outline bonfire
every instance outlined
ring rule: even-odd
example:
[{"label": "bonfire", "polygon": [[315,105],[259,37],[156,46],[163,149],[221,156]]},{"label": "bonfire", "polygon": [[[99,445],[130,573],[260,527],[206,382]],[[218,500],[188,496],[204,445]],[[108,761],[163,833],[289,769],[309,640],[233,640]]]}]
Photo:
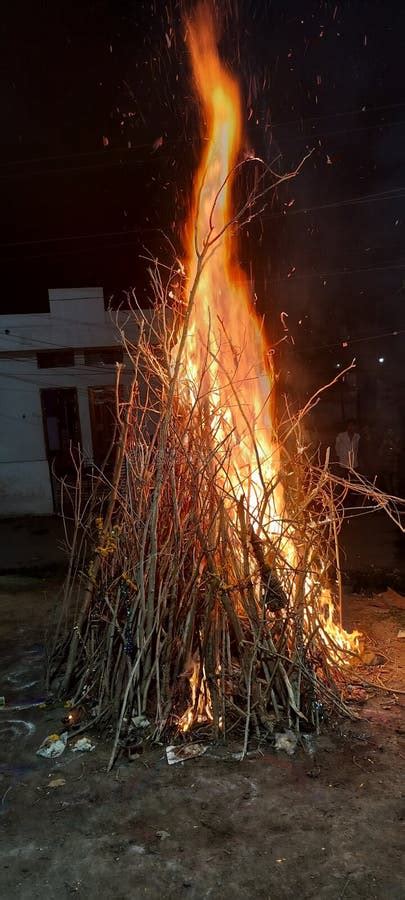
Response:
[{"label": "bonfire", "polygon": [[[152,316],[139,309],[133,297],[134,315],[140,323],[138,340],[132,345],[123,331],[121,336],[133,377],[124,400],[119,388],[129,370],[118,367],[115,468],[101,471],[89,501],[80,496],[80,468],[74,501],[75,525],[62,614],[54,639],[50,662],[50,679],[72,706],[86,709],[91,720],[112,737],[111,766],[138,722],[149,721],[153,739],[186,739],[202,730],[216,740],[239,736],[245,755],[251,738],[266,739],[286,727],[297,734],[318,730],[321,715],[346,711],[343,694],[346,677],[359,652],[359,635],[342,629],[338,537],[347,482],[329,471],[328,456],[321,466],[303,442],[302,419],[317,399],[316,395],[298,415],[276,415],[276,381],[264,327],[254,307],[250,284],[238,261],[238,237],[243,224],[259,211],[266,194],[299,170],[281,176],[256,158],[241,158],[243,127],[239,85],[219,59],[215,30],[207,7],[201,5],[187,25],[190,59],[204,133],[204,151],[195,178],[183,259],[175,262],[168,276],[158,264],[150,270],[156,302]],[[241,166],[256,166],[255,190],[237,208],[232,187]],[[367,497],[371,488],[359,479],[353,488]],[[375,502],[387,507],[389,502],[374,489]]]}]

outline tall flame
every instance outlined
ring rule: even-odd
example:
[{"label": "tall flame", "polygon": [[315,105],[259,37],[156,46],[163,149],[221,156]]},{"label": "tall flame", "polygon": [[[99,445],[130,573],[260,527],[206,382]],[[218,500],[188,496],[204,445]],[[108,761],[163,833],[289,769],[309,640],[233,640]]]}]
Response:
[{"label": "tall flame", "polygon": [[[192,403],[198,398],[215,442],[226,442],[229,461],[226,473],[222,473],[225,491],[232,495],[230,515],[235,514],[236,501],[244,494],[253,521],[262,501],[268,497],[266,487],[279,472],[279,461],[272,420],[272,374],[262,324],[255,311],[250,286],[237,260],[236,227],[239,223],[232,200],[233,177],[241,149],[242,135],[241,101],[238,83],[220,62],[212,16],[207,4],[200,4],[188,26],[188,41],[195,85],[206,125],[206,143],[195,180],[193,200],[186,232],[187,297],[194,297],[183,354],[182,383],[188,401]],[[212,718],[206,701],[209,695],[204,673],[198,678],[198,667],[195,663],[190,683],[192,703],[179,722],[180,730],[187,731],[194,722]],[[334,620],[334,604],[331,596],[323,592],[319,623],[337,651],[357,650],[357,634],[348,635]],[[282,533],[283,497],[280,485],[270,495],[265,526],[267,531]],[[293,571],[297,558],[293,536],[286,528],[281,549]],[[311,592],[312,579],[307,575],[306,591]]]},{"label": "tall flame", "polygon": [[185,377],[194,393],[198,384],[201,395],[207,398],[212,426],[220,440],[227,435],[232,447],[228,486],[239,496],[243,489],[252,512],[263,493],[263,481],[269,482],[275,470],[275,452],[272,442],[271,406],[270,401],[272,382],[262,325],[253,307],[251,291],[247,279],[236,259],[237,242],[232,222],[236,214],[232,202],[233,173],[240,152],[242,136],[241,104],[239,86],[220,61],[212,17],[207,5],[200,5],[189,25],[188,41],[195,84],[206,124],[206,144],[195,181],[193,204],[187,228],[187,255],[188,289],[190,293],[197,272],[198,256],[203,251],[205,240],[210,242],[204,266],[198,280],[185,350]]}]

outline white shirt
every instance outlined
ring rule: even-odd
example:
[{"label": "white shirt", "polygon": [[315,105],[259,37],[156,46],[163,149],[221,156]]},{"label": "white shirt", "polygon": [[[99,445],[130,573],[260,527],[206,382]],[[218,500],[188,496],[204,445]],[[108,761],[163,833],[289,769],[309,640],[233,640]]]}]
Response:
[{"label": "white shirt", "polygon": [[358,448],[360,437],[358,433],[354,433],[351,439],[348,433],[349,432],[345,431],[337,434],[335,446],[338,458],[341,465],[347,468],[355,469],[357,467],[358,459]]}]

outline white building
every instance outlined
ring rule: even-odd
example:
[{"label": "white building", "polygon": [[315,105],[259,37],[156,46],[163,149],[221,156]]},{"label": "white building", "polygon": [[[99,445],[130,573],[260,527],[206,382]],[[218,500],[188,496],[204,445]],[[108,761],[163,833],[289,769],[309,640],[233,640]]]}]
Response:
[{"label": "white building", "polygon": [[[117,329],[110,313],[105,308],[102,288],[49,290],[49,312],[36,314],[0,315],[0,416],[1,430],[0,453],[0,517],[36,514],[50,514],[57,510],[59,479],[73,470],[72,452],[79,445],[90,464],[101,465],[110,446],[114,428],[114,388],[116,363],[123,359]],[[128,336],[133,340],[137,339],[134,319]]]}]

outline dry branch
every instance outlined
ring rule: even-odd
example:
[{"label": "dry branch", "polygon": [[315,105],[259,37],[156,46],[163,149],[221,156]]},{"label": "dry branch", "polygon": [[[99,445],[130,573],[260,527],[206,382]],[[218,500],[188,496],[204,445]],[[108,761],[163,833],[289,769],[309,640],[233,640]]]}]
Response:
[{"label": "dry branch", "polygon": [[[142,323],[136,347],[121,333],[122,342],[130,362],[131,378],[124,407],[116,392],[117,439],[113,472],[101,471],[91,503],[82,504],[82,469],[78,466],[74,508],[75,527],[60,623],[50,658],[49,682],[59,682],[59,692],[85,707],[112,736],[111,767],[121,747],[131,738],[133,718],[146,715],[157,738],[204,725],[216,736],[241,728],[244,755],[251,735],[269,734],[276,723],[296,728],[319,726],[319,709],[346,711],[341,696],[345,672],[349,672],[356,642],[341,631],[341,592],[338,536],[342,520],[342,498],[349,487],[348,481],[329,471],[328,456],[324,466],[315,466],[301,445],[301,422],[320,392],[295,417],[288,414],[283,435],[272,436],[280,461],[279,470],[267,481],[255,432],[256,423],[245,416],[238,393],[238,360],[229,378],[228,395],[240,412],[253,447],[252,470],[247,477],[236,477],[231,461],[236,435],[225,410],[204,394],[205,376],[214,363],[221,372],[221,362],[208,344],[198,382],[184,386],[183,355],[200,278],[214,248],[224,238],[224,228],[216,235],[211,215],[209,231],[197,253],[195,277],[178,315],[174,318],[168,288],[181,266],[168,272],[165,284],[159,265],[152,270],[152,286],[160,305],[153,317],[136,308]],[[350,480],[350,490],[369,498],[399,522],[398,505],[361,478]],[[245,219],[246,203],[226,228]],[[260,489],[251,488],[257,475]],[[126,372],[117,372],[122,384]],[[223,340],[231,342],[224,328]]]}]

